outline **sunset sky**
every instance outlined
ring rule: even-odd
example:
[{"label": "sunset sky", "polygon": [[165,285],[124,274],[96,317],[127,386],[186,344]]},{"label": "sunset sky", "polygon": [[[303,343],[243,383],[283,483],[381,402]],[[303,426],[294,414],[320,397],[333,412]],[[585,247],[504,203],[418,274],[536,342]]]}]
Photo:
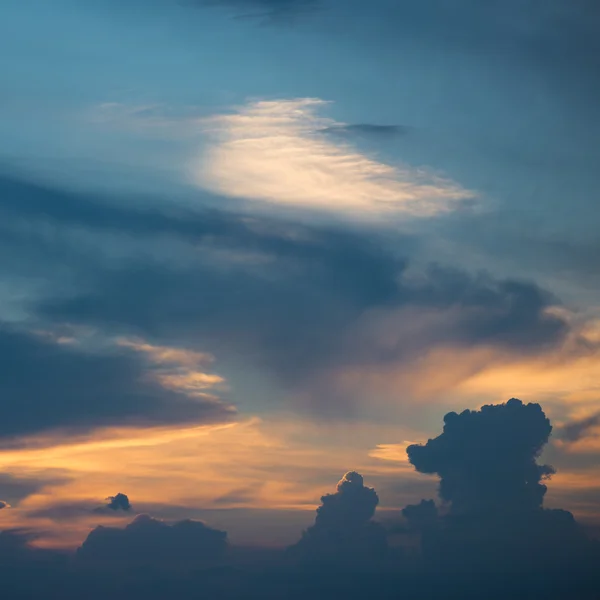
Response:
[{"label": "sunset sky", "polygon": [[41,547],[76,547],[96,524],[130,522],[132,513],[102,510],[106,497],[127,493],[135,511],[164,519],[197,518],[226,531],[235,544],[283,545],[293,542],[314,518],[314,509],[347,470],[357,470],[379,495],[378,518],[394,517],[405,504],[436,496],[437,477],[417,473],[406,457],[406,446],[439,435],[445,414],[517,398],[540,403],[555,427],[542,459],[556,467],[544,505],[569,509],[581,522],[600,523],[600,71],[598,67],[600,11],[592,0],[421,1],[389,0],[1,0],[0,37],[0,509],[0,529],[22,527],[38,532]]}]

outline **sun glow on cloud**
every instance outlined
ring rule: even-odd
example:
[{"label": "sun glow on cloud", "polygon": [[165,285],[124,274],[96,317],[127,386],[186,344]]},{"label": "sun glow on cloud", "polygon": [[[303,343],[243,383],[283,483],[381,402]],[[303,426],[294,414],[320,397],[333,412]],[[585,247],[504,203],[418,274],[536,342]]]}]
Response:
[{"label": "sun glow on cloud", "polygon": [[207,395],[206,391],[216,386],[224,384],[225,380],[221,376],[204,372],[205,368],[215,360],[211,355],[190,350],[164,346],[155,346],[139,340],[131,340],[122,338],[116,341],[118,345],[144,354],[152,364],[151,376],[164,388],[182,392],[191,397],[199,397],[205,399]]},{"label": "sun glow on cloud", "polygon": [[342,125],[334,120],[321,117],[316,112],[328,103],[319,99],[306,98],[291,100],[258,101],[248,104],[235,113],[211,116],[200,121],[211,141],[204,152],[190,166],[191,179],[201,187],[228,196],[252,199],[282,205],[328,211],[343,211],[345,215],[377,218],[392,214],[416,217],[425,217],[449,211],[456,207],[458,201],[473,197],[473,193],[453,182],[422,170],[406,166],[394,166],[381,162],[362,153],[348,143],[333,141],[323,134],[323,130]]}]

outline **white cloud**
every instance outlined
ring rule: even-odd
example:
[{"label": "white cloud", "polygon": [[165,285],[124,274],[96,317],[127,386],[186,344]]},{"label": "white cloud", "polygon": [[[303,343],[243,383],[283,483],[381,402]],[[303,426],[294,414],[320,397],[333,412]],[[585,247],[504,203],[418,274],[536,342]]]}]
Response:
[{"label": "white cloud", "polygon": [[396,215],[419,217],[450,211],[457,206],[458,201],[473,197],[473,193],[458,184],[423,170],[403,165],[393,166],[379,161],[362,153],[348,143],[339,140],[333,141],[319,131],[327,127],[335,127],[344,124],[318,116],[318,110],[328,103],[318,99],[296,99],[252,102],[232,114],[217,115],[197,121],[208,136],[209,144],[190,166],[191,179],[198,186],[227,196],[251,199],[287,206],[341,212],[348,216],[377,217]]}]

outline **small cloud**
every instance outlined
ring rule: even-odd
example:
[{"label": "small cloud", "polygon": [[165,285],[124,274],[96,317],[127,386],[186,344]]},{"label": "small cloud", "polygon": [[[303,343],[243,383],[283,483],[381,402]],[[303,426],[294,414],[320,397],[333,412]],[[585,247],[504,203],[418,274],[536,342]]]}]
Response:
[{"label": "small cloud", "polygon": [[327,494],[321,498],[322,504],[318,509],[314,525],[305,531],[298,543],[289,548],[290,553],[303,560],[323,560],[368,562],[383,555],[387,549],[387,542],[384,527],[372,520],[379,501],[378,495],[373,488],[366,487],[362,476],[353,470],[343,476],[336,486],[337,491],[333,494]]},{"label": "small cloud", "polygon": [[132,508],[128,496],[122,493],[118,493],[114,496],[110,496],[106,498],[107,504],[101,507],[95,508],[93,512],[100,514],[108,514],[122,512],[129,512]]},{"label": "small cloud", "polygon": [[317,131],[325,134],[339,136],[350,137],[354,136],[359,137],[373,137],[379,139],[386,139],[395,138],[406,135],[411,131],[410,127],[398,125],[382,125],[366,123],[360,124],[338,124],[323,128]]},{"label": "small cloud", "polygon": [[569,422],[563,425],[558,431],[558,439],[568,443],[574,443],[590,435],[596,427],[600,426],[600,413],[595,414],[582,419]]},{"label": "small cloud", "polygon": [[0,510],[5,509],[11,508],[11,506],[9,503],[0,500]]},{"label": "small cloud", "polygon": [[405,442],[401,444],[379,444],[368,453],[369,457],[387,461],[402,462],[408,462],[408,459],[406,451],[407,446],[412,444],[414,442]]},{"label": "small cloud", "polygon": [[107,498],[108,501],[107,508],[114,511],[122,510],[123,511],[129,511],[132,507],[129,501],[128,496],[122,493],[117,493],[116,495]]}]

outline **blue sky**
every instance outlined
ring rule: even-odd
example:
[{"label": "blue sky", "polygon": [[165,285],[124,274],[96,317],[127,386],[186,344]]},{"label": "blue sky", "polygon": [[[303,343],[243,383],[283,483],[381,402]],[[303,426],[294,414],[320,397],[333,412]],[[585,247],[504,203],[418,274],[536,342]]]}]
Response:
[{"label": "blue sky", "polygon": [[[203,1],[4,0],[0,20],[0,274],[0,353],[4,353],[6,413],[0,462],[13,481],[43,477],[35,493],[11,499],[11,523],[34,523],[40,506],[90,501],[119,487],[160,513],[221,509],[216,499],[243,488],[237,508],[264,511],[313,509],[326,481],[357,465],[380,486],[384,506],[391,510],[421,493],[401,449],[436,432],[444,413],[516,397],[542,403],[557,428],[600,411],[599,353],[600,333],[598,114],[597,10],[591,2],[456,2],[451,9],[442,0]],[[566,488],[600,490],[597,431],[585,438],[549,448],[558,469],[555,497],[587,518],[596,518],[591,507]],[[91,473],[64,458],[61,448],[87,456],[108,444],[128,468],[111,473],[107,462]],[[186,432],[208,427],[205,465],[194,476]],[[55,533],[68,544],[81,537],[81,518]],[[226,469],[211,449],[225,446],[235,462]],[[171,480],[163,446],[168,443],[180,477]],[[125,458],[130,447],[143,454],[143,469]],[[45,443],[56,464],[28,449]],[[172,495],[163,499],[157,490],[172,483]],[[264,447],[281,449],[260,463]]]}]

